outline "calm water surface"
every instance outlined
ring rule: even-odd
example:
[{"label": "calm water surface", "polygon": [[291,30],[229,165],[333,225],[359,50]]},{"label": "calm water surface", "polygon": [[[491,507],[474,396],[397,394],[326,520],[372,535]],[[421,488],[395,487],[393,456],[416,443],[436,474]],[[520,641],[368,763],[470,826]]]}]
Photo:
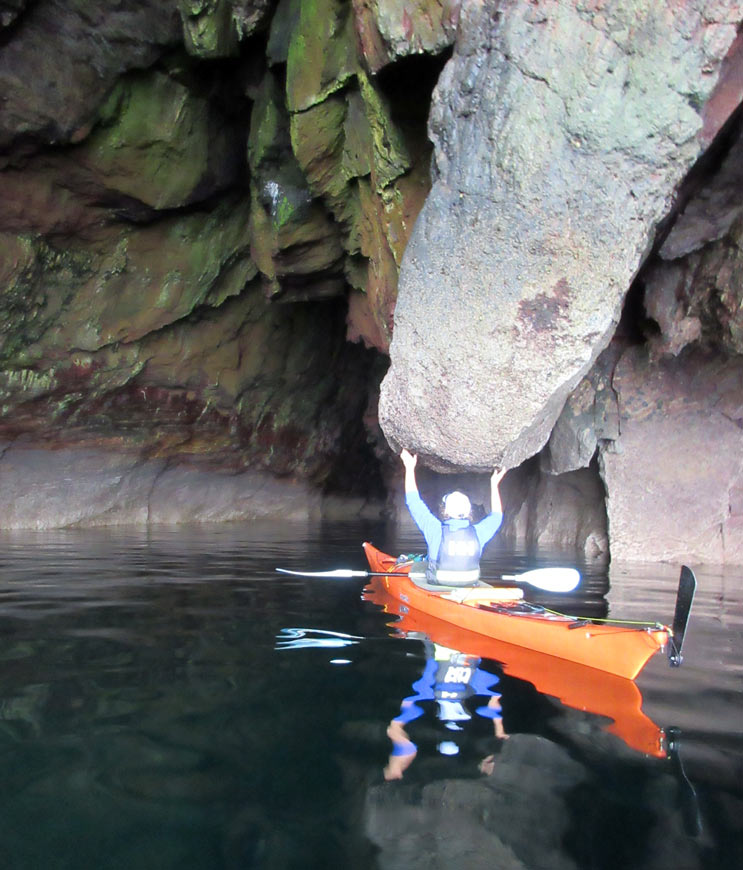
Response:
[{"label": "calm water surface", "polygon": [[[274,569],[366,568],[360,544],[365,538],[392,552],[418,549],[418,538],[397,538],[392,529],[351,523],[321,526],[261,524],[171,529],[0,534],[0,867],[10,870],[282,868],[496,868],[500,870],[638,868],[687,870],[743,867],[743,576],[695,568],[700,586],[680,670],[656,655],[638,680],[642,706],[629,717],[645,739],[657,739],[658,753],[641,751],[598,710],[599,685],[586,708],[542,693],[517,668],[487,658],[478,663],[489,691],[460,701],[457,716],[437,698],[418,702],[422,714],[406,727],[418,751],[400,779],[386,780],[392,746],[386,730],[439,648],[421,634],[401,635],[378,605],[361,598],[365,580],[323,580],[281,576]],[[642,566],[612,574],[611,616],[671,620],[677,567]],[[578,564],[585,574],[581,592],[559,605],[572,613],[604,613],[607,574]],[[486,574],[571,562],[565,554],[521,555],[493,545]],[[500,720],[479,715],[492,697],[500,707]]]}]

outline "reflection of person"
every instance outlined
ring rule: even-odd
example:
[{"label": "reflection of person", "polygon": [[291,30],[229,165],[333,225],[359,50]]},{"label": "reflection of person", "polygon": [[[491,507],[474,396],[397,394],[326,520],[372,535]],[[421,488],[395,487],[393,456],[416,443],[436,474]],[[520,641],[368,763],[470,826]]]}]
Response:
[{"label": "reflection of person", "polygon": [[[471,719],[463,703],[469,696],[478,695],[489,697],[487,704],[476,709],[477,715],[493,720],[494,734],[500,739],[506,738],[501,715],[500,696],[492,689],[498,682],[498,677],[481,668],[479,658],[429,642],[426,642],[427,660],[423,674],[413,685],[414,694],[403,700],[400,713],[389,724],[387,734],[393,745],[384,773],[386,780],[401,779],[417,754],[417,746],[411,740],[405,728],[408,723],[418,718],[425,712],[417,703],[428,700],[436,700],[438,707],[438,718],[444,722],[446,728],[454,732],[463,730],[459,723]],[[438,748],[441,754],[450,755],[458,753],[459,748],[453,739],[440,742]]]},{"label": "reflection of person", "polygon": [[495,470],[491,477],[491,512],[476,524],[472,523],[470,499],[463,493],[456,491],[445,495],[443,505],[443,522],[433,514],[419,495],[415,473],[417,457],[404,448],[401,453],[401,459],[405,467],[405,498],[410,514],[426,540],[428,565],[427,578],[429,582],[447,585],[469,585],[478,581],[480,574],[480,558],[484,547],[493,537],[500,527],[503,518],[499,487],[500,482],[506,473],[506,469]]}]

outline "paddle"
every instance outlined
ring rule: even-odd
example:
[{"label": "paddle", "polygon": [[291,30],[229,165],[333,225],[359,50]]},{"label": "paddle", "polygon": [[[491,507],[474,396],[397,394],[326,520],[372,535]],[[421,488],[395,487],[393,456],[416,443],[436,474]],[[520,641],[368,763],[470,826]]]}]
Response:
[{"label": "paddle", "polygon": [[552,568],[533,569],[518,575],[503,575],[501,579],[513,582],[528,584],[546,591],[557,592],[568,592],[574,590],[580,582],[580,574],[576,569],[568,568]]},{"label": "paddle", "polygon": [[[577,570],[570,568],[543,568],[528,571],[518,575],[505,575],[500,579],[517,583],[525,583],[541,590],[552,592],[569,592],[576,588],[580,580],[580,575]],[[276,572],[298,576],[342,579],[360,577],[385,576],[394,576],[394,572],[372,572],[360,570],[344,569],[317,572],[299,571],[277,568]]]}]

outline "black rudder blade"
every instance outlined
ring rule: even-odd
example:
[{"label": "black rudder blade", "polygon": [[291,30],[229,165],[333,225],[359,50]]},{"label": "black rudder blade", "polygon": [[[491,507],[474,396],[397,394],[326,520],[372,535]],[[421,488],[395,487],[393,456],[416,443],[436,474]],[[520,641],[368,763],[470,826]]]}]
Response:
[{"label": "black rudder blade", "polygon": [[673,636],[669,651],[669,659],[672,666],[679,666],[683,660],[681,652],[697,584],[696,578],[693,571],[688,566],[682,566],[680,576],[673,622],[672,626]]}]

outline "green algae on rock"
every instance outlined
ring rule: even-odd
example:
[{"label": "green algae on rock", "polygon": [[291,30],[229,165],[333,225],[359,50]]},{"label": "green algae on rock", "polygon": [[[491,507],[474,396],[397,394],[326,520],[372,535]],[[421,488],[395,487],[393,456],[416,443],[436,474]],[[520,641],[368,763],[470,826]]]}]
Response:
[{"label": "green algae on rock", "polygon": [[103,188],[131,197],[154,209],[176,208],[197,201],[207,193],[228,186],[235,174],[234,150],[229,127],[218,122],[206,97],[172,77],[159,71],[131,75],[120,81],[101,110],[99,125],[77,151],[78,158],[98,179]]},{"label": "green algae on rock", "polygon": [[302,0],[295,27],[289,40],[286,70],[287,90],[287,105],[290,112],[302,111],[323,100],[343,87],[358,69],[352,11],[350,5],[339,0]]}]

